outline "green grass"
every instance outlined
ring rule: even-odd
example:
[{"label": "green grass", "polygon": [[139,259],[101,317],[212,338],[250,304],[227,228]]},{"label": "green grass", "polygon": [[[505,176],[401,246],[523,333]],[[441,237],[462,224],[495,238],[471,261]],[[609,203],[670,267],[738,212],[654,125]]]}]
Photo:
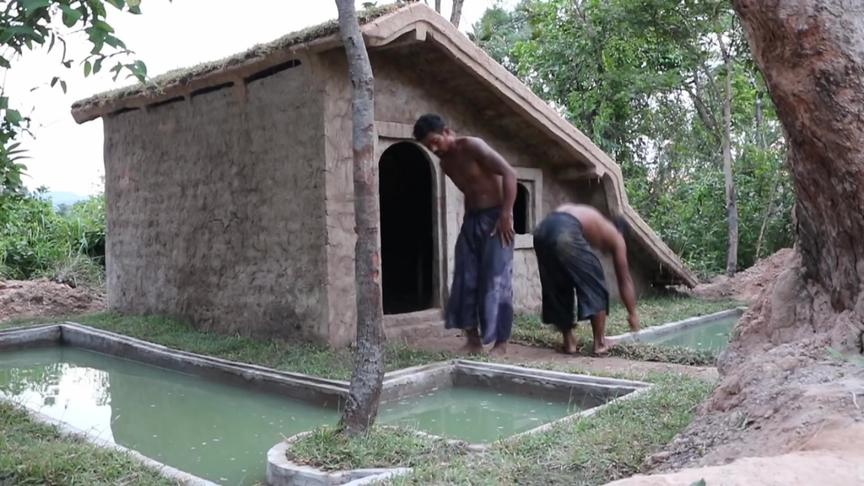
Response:
[{"label": "green grass", "polygon": [[689,424],[697,406],[709,393],[711,385],[699,380],[678,375],[664,374],[649,377],[657,385],[649,392],[632,400],[609,406],[593,416],[558,426],[548,433],[530,435],[514,443],[496,445],[483,456],[458,457],[444,467],[431,461],[417,466],[411,475],[391,480],[389,484],[401,485],[428,484],[520,484],[532,485],[559,484],[598,485],[635,474],[646,457],[658,450]]},{"label": "green grass", "polygon": [[[734,301],[711,301],[685,297],[654,297],[637,301],[637,309],[643,329],[696,316],[706,315],[733,308],[740,304]],[[611,351],[611,355],[634,360],[667,362],[691,365],[713,365],[716,359],[714,353],[680,347],[658,346],[640,343],[615,346]],[[552,326],[543,324],[537,315],[520,315],[515,319],[512,341],[517,343],[534,346],[556,348],[562,345],[562,335]],[[618,335],[629,331],[626,309],[619,303],[612,305],[607,321],[606,336]],[[592,338],[590,326],[587,322],[579,324],[575,331],[581,345],[580,354],[589,355],[591,351]]]},{"label": "green grass", "polygon": [[8,404],[0,403],[0,473],[0,485],[117,485],[121,484],[150,485],[172,485],[176,483],[159,475],[121,452],[102,449],[87,443],[80,439],[62,436],[55,428],[32,421],[26,413]]},{"label": "green grass", "polygon": [[[260,365],[280,370],[308,374],[333,379],[349,380],[353,366],[351,349],[331,349],[321,346],[275,339],[265,340],[236,336],[231,336],[196,330],[190,324],[175,320],[157,317],[145,317],[123,316],[111,313],[92,314],[68,318],[79,323],[145,340],[177,349],[246,363]],[[388,371],[449,359],[453,356],[444,352],[419,351],[400,344],[387,344],[386,365]],[[64,318],[12,321],[0,324],[0,328],[48,322],[62,322]]]},{"label": "green grass", "polygon": [[366,434],[354,437],[348,437],[340,433],[335,427],[325,427],[314,429],[311,434],[292,444],[288,454],[290,460],[326,470],[342,470],[363,468],[411,467],[428,462],[435,463],[464,454],[467,450],[460,446],[448,444],[445,440],[419,435],[408,429],[397,427],[374,427]]}]

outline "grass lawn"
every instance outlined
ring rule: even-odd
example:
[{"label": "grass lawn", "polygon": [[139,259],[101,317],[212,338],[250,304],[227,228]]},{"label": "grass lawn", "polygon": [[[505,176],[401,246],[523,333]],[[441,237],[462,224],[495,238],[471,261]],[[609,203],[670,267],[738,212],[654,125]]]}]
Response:
[{"label": "grass lawn", "polygon": [[[109,313],[102,313],[59,319],[45,319],[0,323],[0,329],[24,325],[68,320],[137,338],[181,350],[252,364],[260,365],[280,370],[308,374],[333,379],[349,380],[352,369],[352,355],[349,349],[334,350],[323,346],[304,344],[275,339],[265,340],[198,331],[189,324],[171,319],[155,317],[132,317]],[[451,353],[419,351],[400,344],[387,344],[386,366],[389,371],[452,358]]]},{"label": "grass lawn", "polygon": [[[643,329],[692,317],[710,314],[733,308],[741,304],[734,301],[710,301],[686,297],[653,297],[637,301],[637,309]],[[657,346],[641,343],[619,345],[611,349],[611,355],[629,359],[648,361],[657,361],[693,365],[712,365],[717,357],[713,353],[677,347]],[[557,348],[562,344],[561,334],[552,326],[543,324],[539,316],[533,315],[520,315],[515,319],[512,342],[534,346]],[[614,303],[607,319],[606,336],[612,336],[628,332],[627,313],[623,305]],[[581,344],[580,354],[590,355],[592,340],[590,325],[587,321],[576,326],[576,334]]]},{"label": "grass lawn", "polygon": [[[292,448],[292,459],[327,468],[414,466],[413,474],[388,481],[393,485],[457,484],[483,485],[514,484],[555,484],[598,485],[635,474],[646,457],[658,450],[689,424],[697,406],[709,393],[711,385],[700,380],[673,374],[655,374],[647,378],[657,386],[645,394],[632,400],[612,405],[592,416],[556,427],[551,431],[528,436],[513,443],[498,443],[483,454],[473,454],[460,450],[449,450],[428,440],[409,436],[403,431],[378,428],[368,436],[350,440],[339,437],[330,429],[321,429]],[[418,457],[398,454],[401,447],[419,452]]]},{"label": "grass lawn", "polygon": [[145,467],[122,452],[103,449],[89,444],[77,438],[64,437],[53,427],[33,422],[25,412],[7,404],[0,403],[0,485],[133,485],[172,485],[176,483]]}]

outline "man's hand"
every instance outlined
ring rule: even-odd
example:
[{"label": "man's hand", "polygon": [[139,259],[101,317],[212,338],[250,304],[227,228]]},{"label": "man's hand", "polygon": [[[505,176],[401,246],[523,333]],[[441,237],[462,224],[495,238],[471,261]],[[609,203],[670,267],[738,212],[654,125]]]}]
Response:
[{"label": "man's hand", "polygon": [[513,218],[512,213],[502,211],[495,229],[491,236],[499,235],[502,241],[502,246],[507,247],[511,245],[515,236],[515,232],[513,226]]},{"label": "man's hand", "polygon": [[628,315],[628,321],[631,332],[636,332],[640,330],[640,321],[638,316],[635,312]]}]

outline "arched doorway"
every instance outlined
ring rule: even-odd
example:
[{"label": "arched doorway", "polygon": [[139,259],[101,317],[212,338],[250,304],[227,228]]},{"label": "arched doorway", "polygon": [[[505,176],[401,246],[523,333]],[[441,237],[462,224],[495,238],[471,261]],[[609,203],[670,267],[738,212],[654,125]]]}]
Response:
[{"label": "arched doorway", "polygon": [[431,308],[434,303],[434,223],[433,203],[434,199],[433,170],[430,161],[421,148],[412,143],[404,142],[395,144],[384,151],[379,162],[379,175],[383,308],[385,314],[399,314],[418,311]]}]

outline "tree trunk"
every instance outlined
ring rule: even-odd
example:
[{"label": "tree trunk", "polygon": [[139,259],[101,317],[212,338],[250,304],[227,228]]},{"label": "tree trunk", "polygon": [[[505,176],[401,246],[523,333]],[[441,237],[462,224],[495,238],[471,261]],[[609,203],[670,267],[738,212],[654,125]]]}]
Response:
[{"label": "tree trunk", "polygon": [[435,0],[435,11],[440,14],[441,12],[441,0]]},{"label": "tree trunk", "polygon": [[451,16],[450,20],[453,25],[458,28],[461,19],[462,7],[465,0],[453,0],[453,4],[452,9]]},{"label": "tree trunk", "polygon": [[731,137],[732,76],[733,70],[730,54],[722,39],[722,35],[718,35],[718,39],[724,61],[726,74],[725,83],[725,90],[723,106],[723,115],[724,121],[722,142],[723,162],[723,167],[725,182],[725,198],[727,213],[728,235],[726,274],[732,276],[737,269],[738,235],[738,215],[734,181],[732,170]]},{"label": "tree trunk", "polygon": [[864,17],[861,6],[844,0],[774,0],[734,0],[733,4],[745,27],[755,60],[762,71],[784,128],[788,145],[788,160],[797,195],[797,225],[798,247],[805,271],[804,278],[821,286],[829,294],[831,306],[838,312],[853,309],[860,298],[864,275],[864,143],[864,118],[861,113],[864,101]]},{"label": "tree trunk", "polygon": [[354,0],[336,0],[339,16],[339,28],[347,56],[350,80],[352,85],[353,167],[356,235],[355,266],[357,321],[357,346],[354,357],[354,367],[347,401],[341,421],[342,429],[350,435],[364,432],[373,424],[377,414],[384,373],[384,335],[382,323],[382,298],[380,282],[380,256],[378,236],[379,207],[377,193],[378,176],[374,155],[375,140],[374,121],[374,80],[369,59],[355,11]]}]

